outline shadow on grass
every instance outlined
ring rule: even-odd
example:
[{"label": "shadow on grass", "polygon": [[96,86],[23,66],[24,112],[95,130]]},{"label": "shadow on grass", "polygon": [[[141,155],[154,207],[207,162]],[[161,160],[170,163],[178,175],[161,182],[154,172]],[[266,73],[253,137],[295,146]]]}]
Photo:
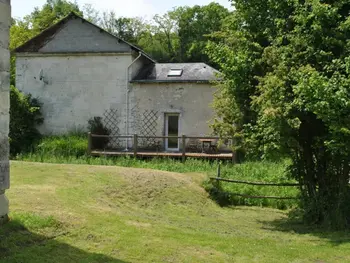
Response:
[{"label": "shadow on grass", "polygon": [[338,231],[330,230],[326,228],[317,226],[312,226],[305,224],[302,220],[298,218],[291,217],[289,218],[283,218],[272,221],[260,221],[260,223],[264,224],[264,228],[270,230],[283,232],[292,233],[300,235],[310,235],[319,238],[324,239],[328,241],[335,246],[350,242],[350,230],[342,231]]},{"label": "shadow on grass", "polygon": [[12,263],[13,262],[65,262],[63,263],[70,262],[99,262],[103,263],[107,262],[116,263],[127,263],[127,262],[103,255],[102,254],[90,253],[61,242],[54,240],[59,236],[64,235],[64,233],[52,233],[49,235],[43,235],[34,233],[29,230],[19,221],[14,220],[5,225],[0,227],[0,262]]}]

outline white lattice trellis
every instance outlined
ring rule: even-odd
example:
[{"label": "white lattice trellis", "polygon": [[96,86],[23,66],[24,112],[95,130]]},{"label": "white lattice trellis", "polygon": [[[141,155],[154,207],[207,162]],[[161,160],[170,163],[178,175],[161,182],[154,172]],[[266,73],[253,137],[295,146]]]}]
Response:
[{"label": "white lattice trellis", "polygon": [[[157,130],[158,124],[159,112],[155,110],[145,110],[142,114],[142,126],[140,130],[140,135],[148,137],[157,136]],[[148,148],[154,148],[159,146],[159,140],[154,138],[141,138],[139,141],[141,147]]]},{"label": "white lattice trellis", "polygon": [[[118,110],[116,109],[109,109],[104,112],[103,117],[103,121],[104,125],[110,132],[110,136],[119,136],[120,134],[119,123],[120,125],[120,115]],[[108,144],[107,148],[121,148],[123,143],[120,139],[113,137],[111,137]]]}]

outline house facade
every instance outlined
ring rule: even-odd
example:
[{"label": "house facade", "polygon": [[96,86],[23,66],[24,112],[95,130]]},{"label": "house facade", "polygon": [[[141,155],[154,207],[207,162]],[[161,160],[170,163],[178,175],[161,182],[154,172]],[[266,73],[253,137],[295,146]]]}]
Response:
[{"label": "house facade", "polygon": [[29,93],[43,104],[42,109],[44,123],[39,128],[44,135],[63,134],[73,131],[86,129],[88,120],[99,116],[114,135],[126,135],[137,134],[145,136],[169,136],[185,134],[189,136],[202,136],[210,134],[209,122],[213,116],[213,111],[210,106],[212,102],[215,89],[211,83],[217,78],[217,71],[204,63],[172,64],[159,64],[138,48],[112,35],[95,25],[72,13],[54,26],[46,30],[20,47],[16,49],[16,84],[18,89],[25,93]]}]

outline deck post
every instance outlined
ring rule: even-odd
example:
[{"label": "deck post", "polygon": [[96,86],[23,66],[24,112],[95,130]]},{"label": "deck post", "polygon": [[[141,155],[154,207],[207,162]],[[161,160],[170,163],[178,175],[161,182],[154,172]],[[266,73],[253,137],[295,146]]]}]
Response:
[{"label": "deck post", "polygon": [[138,143],[138,135],[136,134],[134,134],[133,139],[133,143],[134,157],[135,158],[137,157]]},{"label": "deck post", "polygon": [[92,149],[92,137],[91,132],[88,132],[88,139],[87,154],[90,155],[91,155]]},{"label": "deck post", "polygon": [[186,136],[184,135],[182,135],[182,162],[185,162],[186,160]]},{"label": "deck post", "polygon": [[236,152],[233,148],[234,144],[234,140],[235,141],[233,137],[232,139],[232,146],[231,144],[232,148],[232,163],[235,164],[237,163],[237,157]]},{"label": "deck post", "polygon": [[234,151],[232,151],[232,163],[235,164],[237,163],[236,156],[236,152]]}]

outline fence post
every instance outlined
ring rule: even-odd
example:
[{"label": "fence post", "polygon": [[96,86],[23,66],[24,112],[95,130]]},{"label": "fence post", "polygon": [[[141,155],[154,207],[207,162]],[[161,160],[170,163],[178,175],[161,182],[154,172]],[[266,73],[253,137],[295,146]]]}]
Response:
[{"label": "fence post", "polygon": [[89,155],[91,155],[92,149],[92,137],[91,132],[88,132],[88,138],[87,153]]},{"label": "fence post", "polygon": [[221,163],[219,162],[217,169],[217,174],[216,179],[213,184],[215,188],[220,189],[221,185],[220,183],[221,183],[219,179],[220,177],[221,179]]},{"label": "fence post", "polygon": [[[232,149],[232,163],[235,164],[237,163],[237,158],[236,151]],[[231,147],[233,148],[234,144],[234,138],[232,138],[232,143]]]},{"label": "fence post", "polygon": [[182,162],[185,162],[186,158],[186,136],[184,135],[182,135]]},{"label": "fence post", "polygon": [[232,163],[235,164],[237,163],[236,154],[236,152],[234,151],[232,151]]},{"label": "fence post", "polygon": [[134,154],[134,158],[138,157],[137,156],[138,144],[138,135],[136,134],[134,134],[133,139],[133,144]]}]

